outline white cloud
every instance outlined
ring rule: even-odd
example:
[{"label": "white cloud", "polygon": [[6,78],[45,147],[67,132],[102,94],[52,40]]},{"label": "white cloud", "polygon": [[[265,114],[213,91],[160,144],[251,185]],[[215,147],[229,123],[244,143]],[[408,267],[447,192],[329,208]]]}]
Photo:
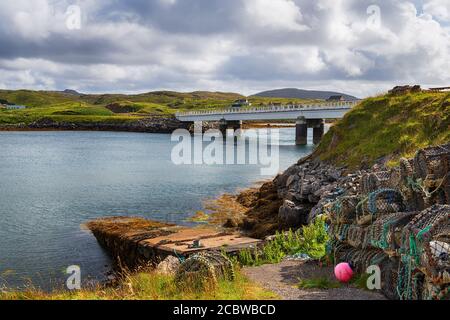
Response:
[{"label": "white cloud", "polygon": [[157,89],[186,90],[220,90],[253,93],[259,90],[285,86],[318,89],[344,90],[359,96],[376,93],[397,84],[418,83],[429,85],[449,84],[450,76],[445,70],[450,70],[450,2],[446,0],[426,0],[422,3],[400,0],[377,1],[381,15],[381,26],[375,29],[367,27],[367,8],[374,3],[369,0],[320,0],[312,2],[307,0],[182,0],[134,1],[80,0],[83,22],[81,30],[68,30],[65,26],[65,10],[73,1],[17,0],[0,2],[0,85],[7,88],[63,89],[69,87],[88,92],[109,91],[119,92],[146,91]]},{"label": "white cloud", "polygon": [[446,0],[426,0],[423,6],[423,10],[434,17],[439,20],[445,21],[449,24],[450,16],[450,1]]},{"label": "white cloud", "polygon": [[244,1],[245,5],[245,13],[244,19],[248,19],[251,24],[262,27],[273,28],[281,32],[291,30],[296,31],[300,31],[308,29],[305,25],[302,25],[302,14],[300,8],[291,0],[253,0],[251,1]]}]

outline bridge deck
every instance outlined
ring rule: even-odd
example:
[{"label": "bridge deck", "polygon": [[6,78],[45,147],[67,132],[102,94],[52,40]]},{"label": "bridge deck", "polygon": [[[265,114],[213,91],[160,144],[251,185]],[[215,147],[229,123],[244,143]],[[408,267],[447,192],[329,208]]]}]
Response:
[{"label": "bridge deck", "polygon": [[215,110],[196,111],[176,114],[177,119],[184,122],[205,121],[220,121],[222,118],[228,121],[251,120],[273,120],[296,119],[300,116],[304,116],[308,119],[334,119],[341,118],[357,104],[360,103],[357,101],[347,101],[343,102],[325,103],[320,104],[300,105],[293,105],[277,106],[257,108],[251,108]]}]

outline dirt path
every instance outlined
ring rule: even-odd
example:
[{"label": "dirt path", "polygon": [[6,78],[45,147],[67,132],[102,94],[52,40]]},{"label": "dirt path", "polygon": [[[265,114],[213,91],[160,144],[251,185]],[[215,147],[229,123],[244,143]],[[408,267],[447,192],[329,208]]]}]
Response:
[{"label": "dirt path", "polygon": [[314,278],[327,277],[334,281],[332,267],[320,267],[314,262],[305,263],[297,261],[286,261],[279,264],[273,265],[267,265],[259,267],[244,268],[243,273],[253,281],[276,293],[285,300],[385,300],[385,297],[379,293],[360,289],[350,286],[344,286],[340,288],[323,290],[319,289],[299,289],[297,286],[299,279],[309,279]]}]

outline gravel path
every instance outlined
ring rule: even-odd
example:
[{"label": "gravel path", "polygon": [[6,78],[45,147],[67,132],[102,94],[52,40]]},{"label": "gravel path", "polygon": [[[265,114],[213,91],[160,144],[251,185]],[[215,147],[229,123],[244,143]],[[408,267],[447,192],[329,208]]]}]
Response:
[{"label": "gravel path", "polygon": [[251,280],[276,293],[285,300],[385,300],[386,298],[381,294],[377,292],[372,292],[345,285],[341,288],[323,290],[319,289],[299,289],[297,286],[299,279],[307,279],[324,277],[328,277],[332,280],[334,280],[332,267],[321,267],[315,262],[286,261],[279,264],[273,265],[266,265],[258,267],[244,268],[243,273]]}]

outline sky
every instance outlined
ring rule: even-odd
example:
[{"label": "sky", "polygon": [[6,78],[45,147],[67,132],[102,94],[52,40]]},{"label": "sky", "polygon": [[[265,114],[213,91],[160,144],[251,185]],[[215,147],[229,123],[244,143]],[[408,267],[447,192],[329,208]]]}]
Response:
[{"label": "sky", "polygon": [[0,89],[64,90],[68,88],[87,93],[138,93],[159,90],[188,91],[200,90],[234,92],[250,95],[260,91],[286,87],[317,90],[334,90],[362,97],[380,94],[396,85],[420,84],[424,87],[450,86],[450,0],[403,1],[399,0],[142,0],[0,0]]}]

